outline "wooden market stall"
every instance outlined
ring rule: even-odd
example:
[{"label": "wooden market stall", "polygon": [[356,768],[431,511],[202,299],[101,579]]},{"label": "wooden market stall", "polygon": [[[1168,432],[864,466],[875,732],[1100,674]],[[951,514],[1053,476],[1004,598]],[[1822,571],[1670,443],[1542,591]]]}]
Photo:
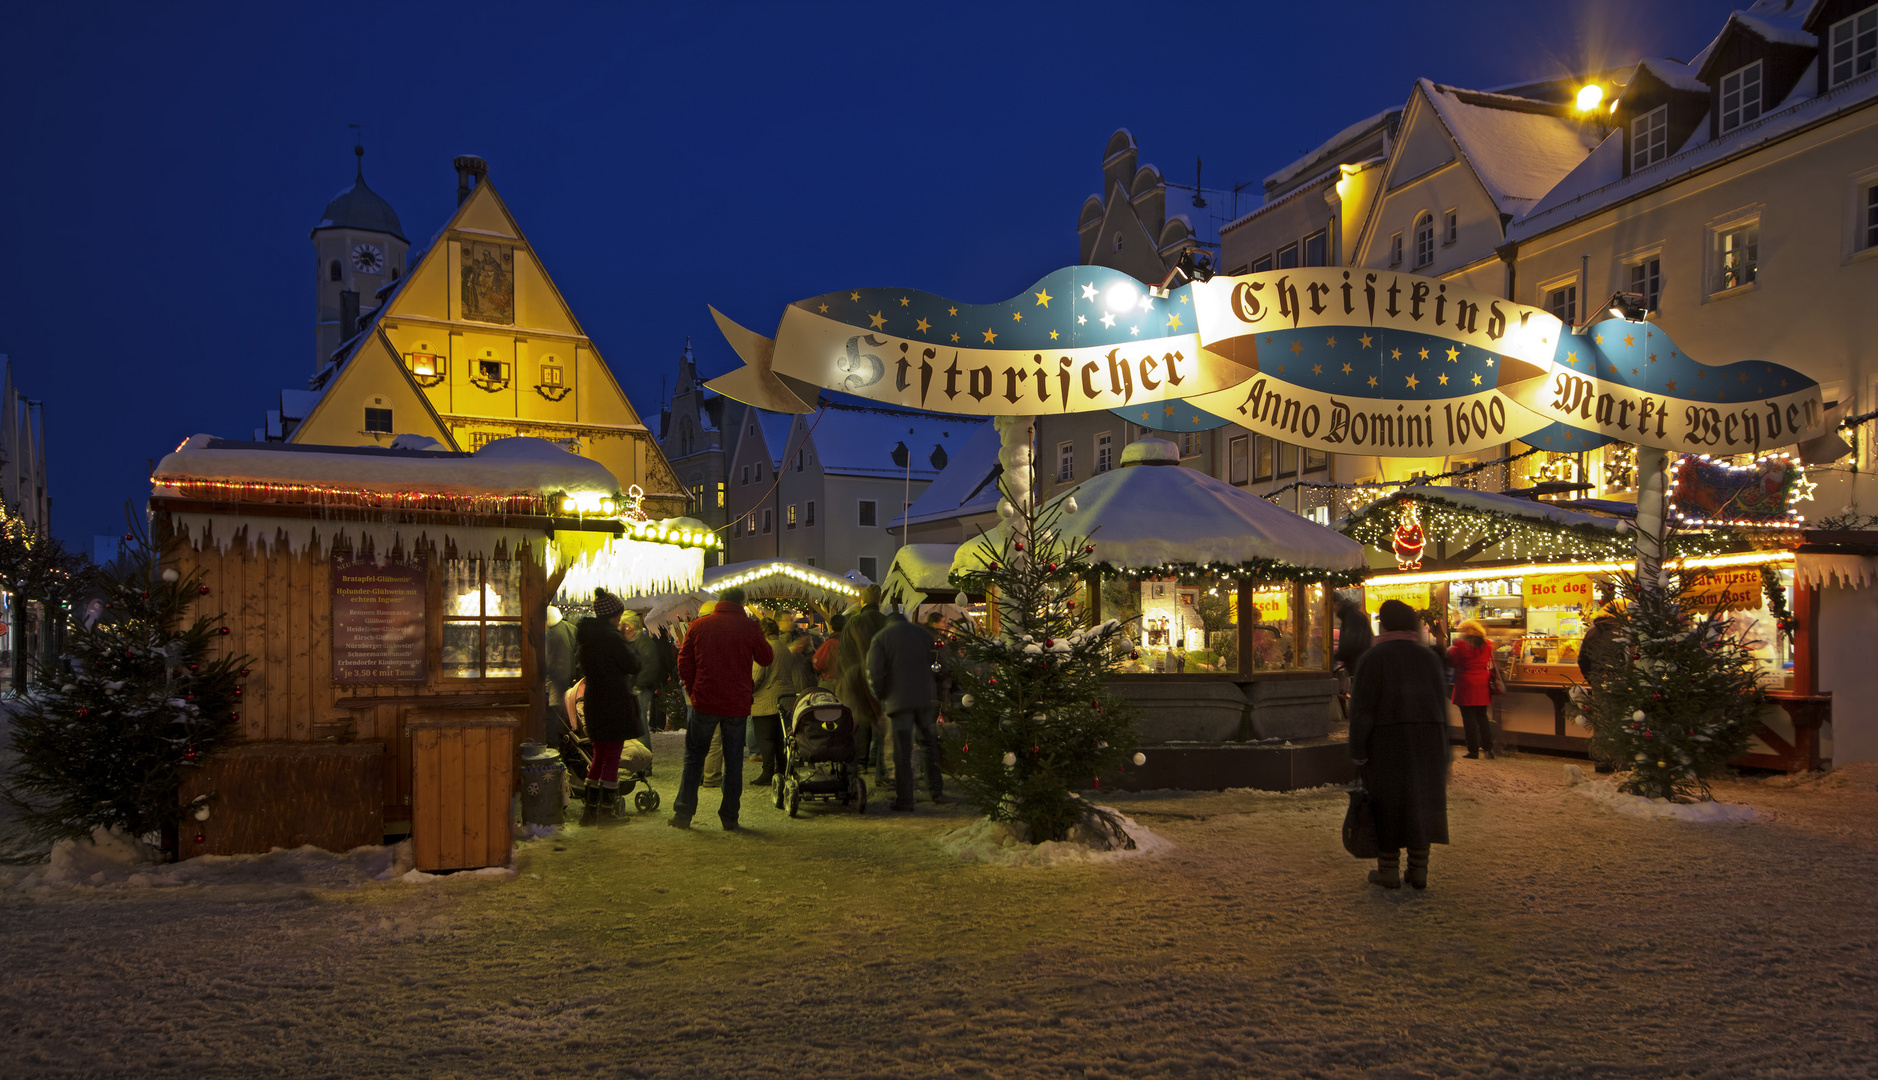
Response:
[{"label": "wooden market stall", "polygon": [[[653,523],[638,516],[606,468],[539,439],[500,439],[471,454],[425,449],[311,446],[237,442],[196,435],[157,465],[149,509],[166,568],[206,574],[198,612],[222,616],[226,653],[250,657],[235,738],[195,775],[183,798],[210,795],[216,805],[207,823],[182,837],[181,856],[259,851],[308,843],[338,851],[420,827],[429,809],[452,829],[469,829],[480,805],[484,832],[509,821],[508,799],[464,792],[512,774],[518,743],[544,735],[545,697],[537,669],[549,601],[562,591],[588,599],[597,584],[622,593],[681,590],[698,584],[710,533],[686,519]],[[443,794],[440,807],[422,807],[412,788],[420,766]],[[413,726],[461,734],[436,744],[437,760],[425,762]]]}]

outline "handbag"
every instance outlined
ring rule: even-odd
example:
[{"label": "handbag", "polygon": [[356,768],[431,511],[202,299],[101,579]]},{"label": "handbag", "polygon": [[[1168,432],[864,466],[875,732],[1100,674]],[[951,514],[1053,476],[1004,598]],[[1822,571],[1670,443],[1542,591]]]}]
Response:
[{"label": "handbag", "polygon": [[1490,664],[1489,669],[1488,689],[1490,696],[1498,696],[1506,693],[1506,686],[1497,666]]},{"label": "handbag", "polygon": [[1375,859],[1379,854],[1373,809],[1366,790],[1360,785],[1349,792],[1350,800],[1343,824],[1342,835],[1343,847],[1354,857],[1360,859]]}]

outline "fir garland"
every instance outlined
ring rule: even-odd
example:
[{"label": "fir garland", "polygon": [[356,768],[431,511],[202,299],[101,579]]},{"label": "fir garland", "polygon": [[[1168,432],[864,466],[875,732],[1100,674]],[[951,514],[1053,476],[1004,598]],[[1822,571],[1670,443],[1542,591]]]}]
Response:
[{"label": "fir garland", "polygon": [[1792,640],[1798,623],[1787,605],[1786,590],[1782,584],[1777,569],[1768,565],[1763,565],[1760,569],[1762,585],[1768,601],[1769,608],[1775,619],[1778,632]]}]

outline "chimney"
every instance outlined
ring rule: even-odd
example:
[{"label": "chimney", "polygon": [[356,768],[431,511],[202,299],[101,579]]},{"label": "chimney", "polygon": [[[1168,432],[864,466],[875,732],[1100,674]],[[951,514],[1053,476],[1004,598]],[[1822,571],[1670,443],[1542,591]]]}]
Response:
[{"label": "chimney", "polygon": [[339,317],[340,333],[339,337],[341,342],[348,340],[357,333],[360,310],[360,293],[350,290],[342,290],[339,295]]},{"label": "chimney", "polygon": [[460,206],[468,197],[475,185],[480,184],[486,178],[488,169],[486,161],[478,156],[470,155],[463,155],[455,158],[453,162],[458,178],[457,202]]}]

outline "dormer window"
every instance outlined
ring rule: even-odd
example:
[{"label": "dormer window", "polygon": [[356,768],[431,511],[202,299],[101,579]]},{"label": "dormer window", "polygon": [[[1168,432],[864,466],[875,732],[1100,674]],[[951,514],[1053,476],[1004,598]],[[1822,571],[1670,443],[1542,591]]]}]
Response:
[{"label": "dormer window", "polygon": [[1668,106],[1663,104],[1647,112],[1633,120],[1631,126],[1631,166],[1634,171],[1663,160],[1667,154]]},{"label": "dormer window", "polygon": [[1759,118],[1762,112],[1762,63],[1758,60],[1722,77],[1721,84],[1720,129],[1725,134]]},{"label": "dormer window", "polygon": [[1829,88],[1836,87],[1878,68],[1878,4],[1832,25],[1828,37]]}]

